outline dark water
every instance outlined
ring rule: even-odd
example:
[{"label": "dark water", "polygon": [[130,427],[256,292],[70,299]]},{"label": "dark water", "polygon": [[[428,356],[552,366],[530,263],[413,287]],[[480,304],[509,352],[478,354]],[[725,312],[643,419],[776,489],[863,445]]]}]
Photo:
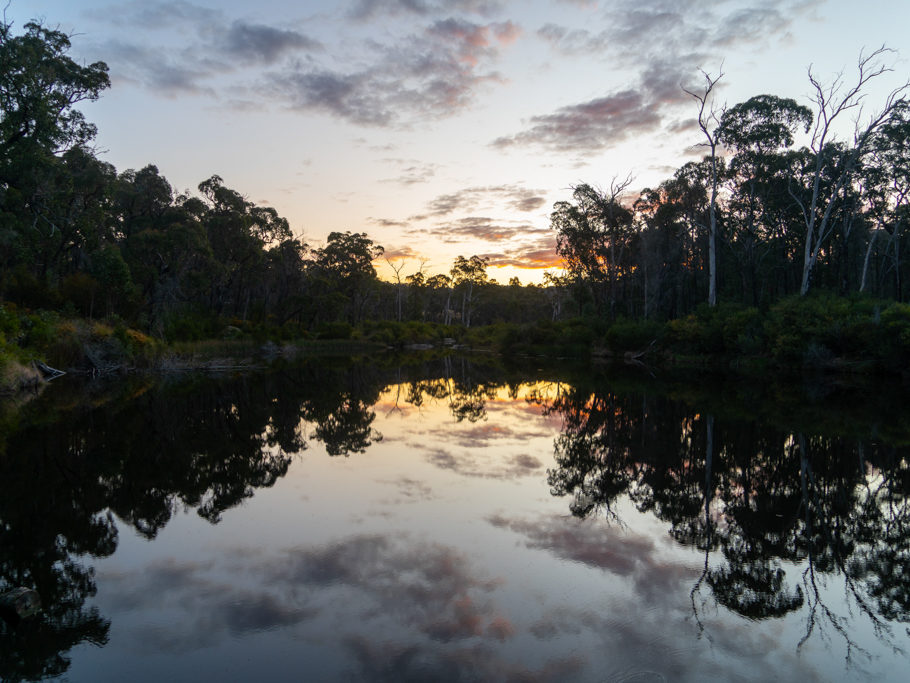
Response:
[{"label": "dark water", "polygon": [[101,384],[55,383],[36,400],[0,413],[0,593],[15,585],[37,588],[45,606],[40,617],[14,625],[0,621],[0,679],[93,681],[304,680],[405,681],[494,681],[907,680],[910,612],[910,403],[902,386],[843,387],[819,377],[766,384],[631,376],[613,371],[511,370],[451,358],[402,369],[327,362],[238,377],[127,378]]}]

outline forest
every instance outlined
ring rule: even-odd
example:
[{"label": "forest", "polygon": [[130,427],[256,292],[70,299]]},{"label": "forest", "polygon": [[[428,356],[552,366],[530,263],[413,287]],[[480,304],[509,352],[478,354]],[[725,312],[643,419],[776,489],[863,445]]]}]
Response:
[{"label": "forest", "polygon": [[[759,95],[734,106],[715,107],[714,91],[722,75],[705,74],[702,88],[693,91],[693,143],[701,143],[705,156],[682,166],[656,187],[633,190],[633,179],[616,177],[605,187],[579,182],[568,199],[555,203],[549,219],[564,270],[546,274],[543,286],[491,280],[484,255],[458,256],[447,273],[407,272],[397,263],[394,281],[379,280],[374,265],[385,251],[364,232],[331,232],[323,246],[309,246],[274,208],[256,205],[216,174],[199,182],[197,193],[177,193],[154,164],[119,171],[98,157],[92,144],[98,129],[77,109],[80,103],[97,100],[111,84],[106,63],[79,64],[69,56],[70,36],[40,23],[27,23],[19,34],[4,20],[0,34],[0,352],[27,346],[46,354],[49,342],[75,320],[104,322],[94,330],[120,330],[120,339],[174,341],[250,335],[279,339],[363,337],[384,343],[470,337],[507,349],[601,345],[619,352],[658,343],[684,353],[766,354],[784,362],[859,357],[868,352],[902,364],[910,349],[910,278],[905,277],[903,227],[910,215],[910,111],[905,84],[874,105],[865,101],[870,84],[890,70],[885,48],[860,56],[854,74],[827,85],[809,74],[813,108],[774,95]],[[837,138],[838,125],[856,119],[851,140]],[[491,333],[469,332],[493,325]]]}]

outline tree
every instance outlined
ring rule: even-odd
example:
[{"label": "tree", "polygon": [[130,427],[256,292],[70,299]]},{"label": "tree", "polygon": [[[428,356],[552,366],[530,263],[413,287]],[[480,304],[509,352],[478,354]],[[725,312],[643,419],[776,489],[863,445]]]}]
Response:
[{"label": "tree", "polygon": [[42,279],[32,284],[42,289],[47,287],[46,277],[55,265],[47,260],[61,255],[70,245],[61,232],[74,226],[59,226],[60,215],[79,203],[68,201],[64,191],[68,183],[66,163],[61,164],[61,156],[68,152],[91,156],[87,147],[97,131],[74,106],[84,100],[95,100],[110,83],[106,65],[101,62],[82,67],[66,55],[71,45],[68,35],[33,22],[26,24],[21,35],[14,35],[11,23],[4,18],[0,22],[0,217],[0,294],[6,289],[10,273],[18,261],[24,271]]},{"label": "tree", "polygon": [[25,24],[23,35],[13,36],[11,23],[3,19],[0,23],[0,182],[14,184],[20,179],[10,174],[25,170],[30,158],[44,154],[59,154],[74,147],[87,145],[96,134],[95,126],[87,122],[82,113],[72,108],[81,101],[97,99],[110,84],[106,64],[101,61],[82,67],[66,55],[71,45],[68,35],[33,22]]},{"label": "tree", "polygon": [[[908,82],[892,90],[886,97],[883,106],[861,123],[858,117],[854,129],[853,142],[843,155],[835,154],[834,124],[847,112],[858,109],[861,115],[866,88],[870,82],[891,70],[880,61],[889,50],[883,47],[867,55],[859,54],[856,79],[847,86],[840,75],[827,85],[823,84],[809,68],[808,77],[813,90],[812,100],[817,108],[810,146],[814,159],[813,167],[809,170],[807,196],[791,190],[791,196],[800,205],[806,230],[803,252],[803,262],[800,295],[807,295],[818,258],[833,229],[832,217],[846,187],[853,180],[857,165],[876,133],[886,122],[894,109],[903,102],[903,95],[910,86]],[[829,184],[823,183],[827,175],[833,181]]]},{"label": "tree", "polygon": [[[451,308],[452,284],[451,278],[444,274],[436,274],[426,279],[425,284],[429,290],[433,298],[434,302],[438,305],[441,312],[441,322],[445,325],[450,325],[455,312]],[[444,301],[441,300],[444,295]]]},{"label": "tree", "polygon": [[786,167],[782,162],[781,151],[793,145],[795,131],[808,132],[813,120],[812,110],[788,98],[781,98],[771,95],[758,95],[723,112],[717,132],[718,140],[735,153],[728,165],[728,175],[731,185],[731,195],[727,205],[731,241],[740,260],[740,271],[743,282],[743,292],[747,301],[754,305],[758,303],[756,249],[760,243],[770,248],[771,209],[769,205],[779,191],[780,170]]},{"label": "tree", "polygon": [[160,174],[156,166],[150,164],[137,171],[130,169],[118,175],[113,194],[114,209],[119,221],[118,233],[121,238],[128,239],[134,233],[147,229],[161,228],[163,222],[174,215],[171,209],[174,199],[174,193],[169,182]]},{"label": "tree", "polygon": [[550,217],[550,226],[557,231],[557,252],[565,261],[567,270],[572,279],[584,283],[588,287],[598,312],[603,312],[609,302],[610,316],[614,316],[616,300],[616,285],[622,272],[622,258],[627,249],[627,243],[633,221],[633,213],[621,204],[623,193],[631,183],[631,176],[619,182],[615,177],[611,183],[609,192],[598,190],[587,184],[580,184],[573,189],[574,204],[567,202],[557,202]]},{"label": "tree", "polygon": [[474,289],[487,283],[488,279],[486,268],[488,258],[475,255],[467,259],[459,255],[456,259],[451,270],[452,281],[456,289],[460,289],[462,293],[462,323],[469,328],[471,324],[471,318],[474,308]]},{"label": "tree", "polygon": [[396,291],[396,320],[401,323],[402,317],[402,309],[403,287],[402,283],[401,272],[406,264],[405,260],[401,262],[396,266],[387,256],[385,260],[388,265],[395,275]]},{"label": "tree", "polygon": [[903,226],[910,212],[910,104],[904,99],[894,107],[887,121],[875,132],[870,143],[869,159],[865,169],[871,214],[878,229],[874,230],[868,243],[861,277],[860,292],[865,289],[870,256],[877,236],[883,232],[890,236],[894,278],[894,296],[900,301],[904,300],[900,258],[900,240]]},{"label": "tree", "polygon": [[318,276],[324,277],[333,290],[345,298],[346,318],[354,325],[361,320],[371,287],[376,283],[377,277],[373,262],[384,253],[383,247],[374,243],[365,233],[348,233],[333,232],[328,235],[326,246],[315,251],[312,266]]},{"label": "tree", "polygon": [[715,78],[702,70],[705,84],[701,91],[682,89],[694,98],[699,106],[697,122],[706,139],[706,145],[709,150],[708,160],[710,165],[710,191],[708,231],[708,268],[709,272],[708,303],[712,307],[716,305],[717,289],[716,243],[717,239],[717,197],[719,181],[717,150],[719,142],[720,118],[713,104],[712,91],[723,75],[722,69]]}]

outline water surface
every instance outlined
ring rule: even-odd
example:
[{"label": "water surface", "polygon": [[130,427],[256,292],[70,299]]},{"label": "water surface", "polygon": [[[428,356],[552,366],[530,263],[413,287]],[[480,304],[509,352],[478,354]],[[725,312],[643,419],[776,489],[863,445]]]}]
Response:
[{"label": "water surface", "polygon": [[704,380],[665,382],[649,377],[535,368],[515,371],[448,358],[408,369],[325,363],[242,376],[120,379],[109,384],[56,384],[17,413],[5,413],[0,462],[0,590],[20,584],[38,589],[46,607],[40,619],[0,627],[0,680],[135,681],[247,680],[468,681],[906,680],[910,596],[907,437],[901,387],[868,391],[812,380],[785,386],[708,385]]}]

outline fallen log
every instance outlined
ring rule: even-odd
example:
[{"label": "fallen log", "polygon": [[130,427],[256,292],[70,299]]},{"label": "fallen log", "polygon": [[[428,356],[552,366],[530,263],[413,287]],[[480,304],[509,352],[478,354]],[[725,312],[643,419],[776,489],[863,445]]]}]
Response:
[{"label": "fallen log", "polygon": [[35,360],[33,363],[35,367],[42,375],[45,380],[49,381],[58,377],[66,374],[65,372],[51,367],[39,360]]}]

